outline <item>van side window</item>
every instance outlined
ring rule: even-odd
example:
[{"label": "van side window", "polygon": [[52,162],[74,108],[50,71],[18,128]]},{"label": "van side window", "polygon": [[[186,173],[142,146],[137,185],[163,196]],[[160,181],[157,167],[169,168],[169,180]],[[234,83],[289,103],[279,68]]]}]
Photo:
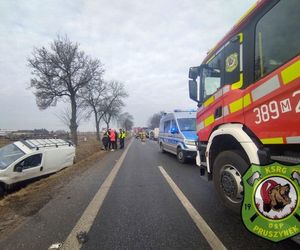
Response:
[{"label": "van side window", "polygon": [[281,1],[276,5],[258,21],[255,33],[256,38],[255,47],[255,80],[258,80],[282,65],[300,53],[300,24],[299,19],[300,7],[299,0],[289,0],[287,1]]},{"label": "van side window", "polygon": [[171,122],[169,119],[169,121],[165,121],[164,126],[164,133],[169,133],[170,132],[170,128]]},{"label": "van side window", "polygon": [[42,154],[35,154],[37,155],[33,155],[26,158],[22,161],[17,164],[16,165],[15,167],[19,166],[22,167],[23,171],[25,169],[27,169],[41,165],[42,158]]},{"label": "van side window", "polygon": [[172,128],[178,129],[178,127],[175,120],[172,120],[172,126],[171,124]]}]

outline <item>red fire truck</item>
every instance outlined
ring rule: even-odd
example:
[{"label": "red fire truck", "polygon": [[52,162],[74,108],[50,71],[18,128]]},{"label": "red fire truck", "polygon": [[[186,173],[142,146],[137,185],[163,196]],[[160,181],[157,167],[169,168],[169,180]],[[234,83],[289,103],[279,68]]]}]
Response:
[{"label": "red fire truck", "polygon": [[200,167],[200,175],[205,175],[214,182],[215,187],[225,205],[231,209],[239,212],[243,196],[242,176],[251,164],[263,166],[276,161],[286,165],[300,164],[300,14],[300,5],[298,0],[261,0],[256,3],[239,21],[232,29],[208,54],[200,66],[189,68],[189,90],[190,98],[198,103],[197,120],[198,150],[197,163]]}]

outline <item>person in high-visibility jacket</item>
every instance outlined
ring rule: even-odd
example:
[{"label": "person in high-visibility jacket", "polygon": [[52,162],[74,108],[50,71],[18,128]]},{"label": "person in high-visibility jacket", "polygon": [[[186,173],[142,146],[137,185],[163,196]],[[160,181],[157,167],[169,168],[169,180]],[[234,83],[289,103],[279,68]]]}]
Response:
[{"label": "person in high-visibility jacket", "polygon": [[110,131],[110,137],[109,135],[112,148],[111,151],[115,151],[113,150],[117,149],[116,146],[116,141],[117,137],[116,139],[116,134],[114,130],[112,128]]},{"label": "person in high-visibility jacket", "polygon": [[124,147],[126,134],[124,130],[122,129],[120,129],[119,132],[119,137],[120,145],[120,149],[123,149]]}]

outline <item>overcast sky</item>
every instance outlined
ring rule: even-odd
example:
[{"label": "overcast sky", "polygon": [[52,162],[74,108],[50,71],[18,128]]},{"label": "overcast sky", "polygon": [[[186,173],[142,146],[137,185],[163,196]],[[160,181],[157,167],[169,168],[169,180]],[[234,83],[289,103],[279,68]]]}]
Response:
[{"label": "overcast sky", "polygon": [[[196,104],[188,98],[188,67],[199,65],[209,49],[213,47],[248,9],[257,1],[255,0],[148,0],[39,0],[0,0],[0,129],[22,129],[45,128],[51,130],[68,129],[57,117],[63,108],[64,103],[40,112],[37,107],[32,89],[28,89],[31,76],[27,60],[32,54],[34,47],[48,46],[58,35],[67,35],[71,40],[80,44],[80,48],[93,58],[99,58],[104,65],[105,71],[104,80],[118,80],[124,83],[129,94],[124,111],[131,113],[134,117],[135,126],[145,126],[150,116],[161,110],[170,111],[176,108],[195,108]],[[95,131],[92,118],[90,122],[82,122],[79,127],[79,131]]]}]

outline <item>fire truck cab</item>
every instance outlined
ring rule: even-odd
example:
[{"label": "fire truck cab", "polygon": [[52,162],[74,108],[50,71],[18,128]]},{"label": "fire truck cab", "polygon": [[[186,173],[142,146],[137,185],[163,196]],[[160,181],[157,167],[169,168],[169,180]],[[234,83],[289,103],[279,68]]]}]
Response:
[{"label": "fire truck cab", "polygon": [[276,161],[287,165],[300,164],[300,41],[300,3],[296,0],[275,0],[271,1],[263,0],[257,2],[240,20],[226,36],[210,51],[200,66],[189,68],[189,94],[191,99],[197,102],[198,109],[196,122],[198,139],[197,164],[200,168],[201,175],[207,175],[209,180],[213,180],[216,189],[225,206],[239,213],[243,197],[242,176],[251,164],[266,165]]}]

